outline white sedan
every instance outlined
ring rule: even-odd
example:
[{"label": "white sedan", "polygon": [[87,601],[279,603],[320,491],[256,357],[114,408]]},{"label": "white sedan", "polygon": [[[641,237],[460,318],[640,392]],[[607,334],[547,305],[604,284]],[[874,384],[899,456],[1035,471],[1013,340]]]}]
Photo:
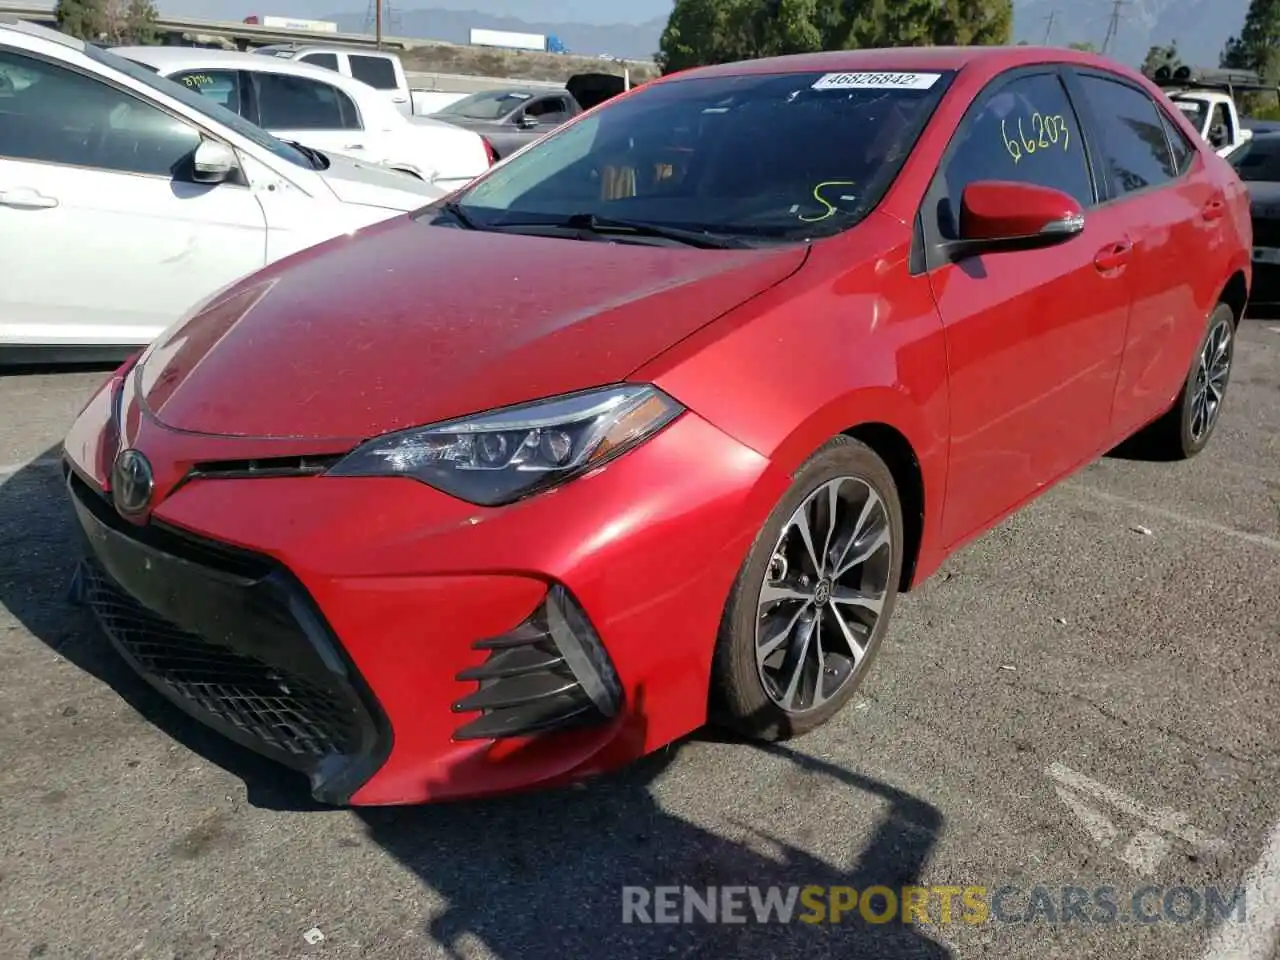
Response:
[{"label": "white sedan", "polygon": [[329,70],[293,60],[228,51],[159,46],[114,48],[114,52],[204,95],[280,137],[332,154],[348,155],[404,172],[451,190],[464,185],[491,167],[494,157],[482,135],[439,121],[403,115],[380,91],[360,81]]},{"label": "white sedan", "polygon": [[307,247],[421,207],[445,195],[445,190],[381,168],[345,158],[321,159],[286,144],[211,101],[103,50],[35,24],[0,20],[0,361],[112,357],[151,341],[196,304],[246,274]]}]

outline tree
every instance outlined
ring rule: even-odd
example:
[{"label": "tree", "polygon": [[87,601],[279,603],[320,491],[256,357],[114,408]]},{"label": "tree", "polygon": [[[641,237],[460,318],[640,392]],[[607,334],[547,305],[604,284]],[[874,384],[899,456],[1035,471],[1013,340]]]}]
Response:
[{"label": "tree", "polygon": [[825,50],[896,46],[1002,44],[1011,42],[1012,0],[677,0],[660,41],[659,64],[664,73],[696,66],[760,57]]},{"label": "tree", "polygon": [[58,0],[54,9],[55,20],[60,31],[83,40],[96,40],[106,32],[106,20],[103,0]]},{"label": "tree", "polygon": [[1087,52],[1099,52],[1098,47],[1091,41],[1075,41],[1068,44],[1069,49]]},{"label": "tree", "polygon": [[1266,82],[1280,82],[1280,0],[1251,0],[1240,34],[1230,38],[1224,48],[1219,64],[1224,68],[1256,71]]}]

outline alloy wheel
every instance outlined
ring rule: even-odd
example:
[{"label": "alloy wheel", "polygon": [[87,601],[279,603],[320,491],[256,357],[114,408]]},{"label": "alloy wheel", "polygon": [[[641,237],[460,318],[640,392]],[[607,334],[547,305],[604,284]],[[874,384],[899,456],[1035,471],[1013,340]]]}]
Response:
[{"label": "alloy wheel", "polygon": [[757,670],[766,695],[779,707],[790,714],[806,713],[822,706],[853,680],[867,659],[889,591],[894,545],[889,511],[879,493],[864,479],[848,476],[827,481],[807,496],[784,527],[775,545],[758,598],[755,644]]},{"label": "alloy wheel", "polygon": [[1222,405],[1231,368],[1233,349],[1233,322],[1223,317],[1214,326],[1206,339],[1199,356],[1192,396],[1191,418],[1189,427],[1192,440],[1197,443],[1206,437],[1216,422]]}]

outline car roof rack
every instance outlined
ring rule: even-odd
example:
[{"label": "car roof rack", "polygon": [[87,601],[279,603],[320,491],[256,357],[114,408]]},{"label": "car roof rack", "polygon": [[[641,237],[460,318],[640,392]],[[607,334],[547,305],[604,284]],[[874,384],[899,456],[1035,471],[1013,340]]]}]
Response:
[{"label": "car roof rack", "polygon": [[1184,65],[1173,68],[1163,65],[1145,74],[1165,91],[1189,90],[1194,89],[1224,91],[1233,96],[1236,92],[1280,92],[1280,86],[1263,82],[1259,74],[1252,70],[1195,68]]}]

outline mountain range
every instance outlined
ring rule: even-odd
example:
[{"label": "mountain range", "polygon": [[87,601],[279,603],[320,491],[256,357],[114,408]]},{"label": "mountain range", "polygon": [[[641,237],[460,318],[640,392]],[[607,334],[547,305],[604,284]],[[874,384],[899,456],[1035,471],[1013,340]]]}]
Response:
[{"label": "mountain range", "polygon": [[[345,30],[364,31],[376,2],[384,3],[384,30],[389,34],[465,43],[472,27],[556,35],[574,52],[648,59],[654,52],[674,0],[631,0],[603,3],[598,0],[428,0],[430,9],[418,8],[413,0],[345,0],[345,10],[331,0],[160,0],[158,7],[167,14],[237,20],[251,14],[302,17],[337,21]],[[1114,11],[1119,12],[1107,52],[1126,63],[1140,64],[1150,46],[1176,42],[1184,61],[1213,67],[1228,37],[1239,32],[1249,0],[1123,0],[1117,8],[1115,0],[1015,0],[1014,40],[1042,43],[1064,44],[1086,40],[1101,48]]]}]

